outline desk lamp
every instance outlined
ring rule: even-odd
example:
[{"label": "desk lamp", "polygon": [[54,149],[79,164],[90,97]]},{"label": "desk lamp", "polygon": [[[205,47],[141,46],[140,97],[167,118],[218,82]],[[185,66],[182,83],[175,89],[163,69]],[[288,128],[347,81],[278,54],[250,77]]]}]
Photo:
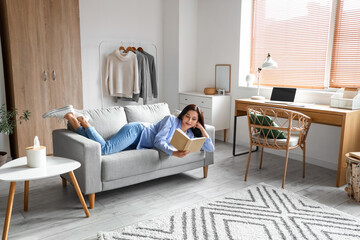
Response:
[{"label": "desk lamp", "polygon": [[257,96],[252,96],[251,99],[256,100],[265,100],[265,97],[261,96],[260,95],[260,73],[262,69],[274,69],[278,68],[278,64],[272,59],[270,54],[269,52],[267,57],[264,63],[258,68],[257,77],[258,87],[257,92]]}]

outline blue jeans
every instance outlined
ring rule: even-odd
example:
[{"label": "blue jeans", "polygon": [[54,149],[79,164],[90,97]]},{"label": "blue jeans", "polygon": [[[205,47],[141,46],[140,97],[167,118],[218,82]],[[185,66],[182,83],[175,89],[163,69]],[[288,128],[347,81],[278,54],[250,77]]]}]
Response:
[{"label": "blue jeans", "polygon": [[102,136],[98,133],[94,127],[84,128],[81,126],[74,131],[81,135],[97,142],[101,144],[101,154],[103,155],[115,153],[119,152],[126,149],[135,149],[140,139],[141,134],[144,128],[142,124],[136,122],[132,122],[124,125],[116,134],[112,136],[109,140],[105,141]]}]

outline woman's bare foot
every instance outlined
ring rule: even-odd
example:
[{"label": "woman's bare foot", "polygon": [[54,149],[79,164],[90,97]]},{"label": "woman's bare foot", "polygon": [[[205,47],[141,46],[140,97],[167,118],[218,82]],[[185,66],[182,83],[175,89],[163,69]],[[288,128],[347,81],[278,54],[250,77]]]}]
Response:
[{"label": "woman's bare foot", "polygon": [[81,126],[79,122],[74,114],[75,113],[70,112],[64,115],[64,119],[68,120],[69,124],[71,125],[74,130],[75,130]]},{"label": "woman's bare foot", "polygon": [[78,117],[77,118],[78,123],[79,122],[82,127],[87,128],[91,126],[86,119],[82,116]]}]

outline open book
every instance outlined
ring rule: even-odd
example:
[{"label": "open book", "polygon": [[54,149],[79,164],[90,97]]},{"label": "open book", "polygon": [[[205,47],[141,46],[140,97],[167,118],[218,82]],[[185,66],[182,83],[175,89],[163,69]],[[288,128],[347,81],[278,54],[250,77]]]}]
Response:
[{"label": "open book", "polygon": [[186,151],[195,152],[200,151],[206,139],[205,137],[195,138],[191,139],[180,129],[176,129],[172,138],[170,142],[170,144],[180,151]]}]

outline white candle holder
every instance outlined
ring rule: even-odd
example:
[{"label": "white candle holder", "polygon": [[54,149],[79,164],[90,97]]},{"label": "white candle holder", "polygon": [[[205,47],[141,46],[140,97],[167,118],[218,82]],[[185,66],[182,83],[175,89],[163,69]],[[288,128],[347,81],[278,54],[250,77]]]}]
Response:
[{"label": "white candle holder", "polygon": [[35,149],[32,145],[31,147],[26,148],[27,161],[27,165],[28,167],[37,168],[46,166],[46,147],[44,146],[36,147]]}]

